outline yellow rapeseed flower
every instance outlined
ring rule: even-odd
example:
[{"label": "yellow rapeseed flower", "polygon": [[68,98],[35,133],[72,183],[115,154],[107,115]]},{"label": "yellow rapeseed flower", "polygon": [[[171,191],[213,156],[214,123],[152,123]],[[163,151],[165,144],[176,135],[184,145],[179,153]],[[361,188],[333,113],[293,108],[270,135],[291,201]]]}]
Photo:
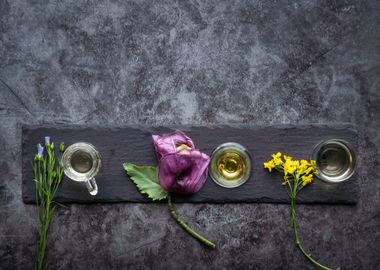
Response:
[{"label": "yellow rapeseed flower", "polygon": [[308,167],[312,165],[306,160],[301,160],[300,162],[300,166]]},{"label": "yellow rapeseed flower", "polygon": [[313,178],[313,174],[308,174],[310,175],[306,175],[302,176],[302,185],[304,186],[312,182]]},{"label": "yellow rapeseed flower", "polygon": [[306,170],[307,172],[308,167],[306,166],[300,165],[298,170],[298,174],[301,175],[305,174]]},{"label": "yellow rapeseed flower", "polygon": [[313,170],[313,167],[309,167],[305,172],[306,176],[307,175],[313,172],[314,168]]},{"label": "yellow rapeseed flower", "polygon": [[281,152],[279,152],[277,153],[272,155],[273,160],[272,158],[274,164],[276,165],[274,166],[278,166],[283,164],[283,162],[281,158],[281,154],[282,156]]},{"label": "yellow rapeseed flower", "polygon": [[313,168],[312,167],[304,166],[301,165],[299,168],[298,173],[300,175],[305,175],[310,174],[313,170]]},{"label": "yellow rapeseed flower", "polygon": [[281,159],[275,159],[277,160],[273,160],[276,166],[278,166],[284,163],[283,162]]},{"label": "yellow rapeseed flower", "polygon": [[316,166],[316,161],[315,160],[311,160],[310,163],[310,164],[314,169]]},{"label": "yellow rapeseed flower", "polygon": [[280,158],[277,158],[273,159],[274,164],[277,166],[284,164],[283,163],[282,159]]},{"label": "yellow rapeseed flower", "polygon": [[294,163],[290,160],[286,160],[284,164],[284,175],[286,176],[288,174],[293,174],[295,172],[296,168],[293,164]]},{"label": "yellow rapeseed flower", "polygon": [[299,165],[299,161],[295,160],[287,159],[286,161],[285,159],[284,167],[284,171],[285,175],[290,174],[292,174],[298,169]]},{"label": "yellow rapeseed flower", "polygon": [[264,168],[267,168],[269,171],[270,173],[275,167],[275,165],[273,160],[271,160],[265,163],[264,164]]}]

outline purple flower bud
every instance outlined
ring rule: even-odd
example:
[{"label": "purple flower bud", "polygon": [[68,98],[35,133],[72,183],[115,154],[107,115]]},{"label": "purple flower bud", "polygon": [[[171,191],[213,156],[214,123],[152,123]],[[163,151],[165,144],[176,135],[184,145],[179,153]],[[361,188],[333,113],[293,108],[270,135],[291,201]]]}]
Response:
[{"label": "purple flower bud", "polygon": [[164,190],[169,192],[186,193],[190,194],[198,192],[203,186],[207,179],[208,165],[210,161],[209,156],[195,149],[193,141],[185,134],[181,131],[178,130],[169,134],[159,135],[152,135],[156,151],[157,156],[159,160],[159,176],[160,184]]},{"label": "purple flower bud", "polygon": [[49,136],[45,136],[45,144],[49,144],[50,142],[50,137]]},{"label": "purple flower bud", "polygon": [[208,167],[210,160],[209,156],[197,150],[189,150],[185,149],[177,153],[168,154],[161,159],[159,163],[159,176],[160,184],[164,190],[169,192],[186,193],[190,194],[198,192],[203,186],[207,179]]}]

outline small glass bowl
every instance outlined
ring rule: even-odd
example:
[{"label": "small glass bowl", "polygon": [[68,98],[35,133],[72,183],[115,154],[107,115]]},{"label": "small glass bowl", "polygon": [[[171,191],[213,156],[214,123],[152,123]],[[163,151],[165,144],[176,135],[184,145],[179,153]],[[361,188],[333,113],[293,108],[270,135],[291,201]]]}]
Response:
[{"label": "small glass bowl", "polygon": [[327,182],[334,183],[342,182],[347,180],[355,173],[356,167],[356,156],[353,147],[347,142],[343,140],[337,139],[332,139],[321,142],[314,149],[311,158],[316,161],[316,167],[318,171],[317,177],[322,180]]},{"label": "small glass bowl", "polygon": [[234,188],[242,185],[250,178],[251,172],[251,158],[246,148],[240,144],[233,142],[228,142],[220,145],[214,150],[211,157],[211,161],[209,167],[209,174],[215,183],[223,187],[228,188]]}]

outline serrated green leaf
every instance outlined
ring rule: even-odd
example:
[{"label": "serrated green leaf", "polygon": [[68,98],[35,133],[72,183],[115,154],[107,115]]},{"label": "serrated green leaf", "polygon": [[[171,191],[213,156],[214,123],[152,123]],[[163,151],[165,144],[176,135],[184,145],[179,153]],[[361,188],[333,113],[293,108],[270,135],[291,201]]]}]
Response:
[{"label": "serrated green leaf", "polygon": [[145,194],[154,201],[157,200],[161,200],[167,198],[167,193],[160,185],[157,173],[157,168],[152,166],[141,166],[135,165],[131,163],[124,163],[123,166],[129,176],[141,193]]}]

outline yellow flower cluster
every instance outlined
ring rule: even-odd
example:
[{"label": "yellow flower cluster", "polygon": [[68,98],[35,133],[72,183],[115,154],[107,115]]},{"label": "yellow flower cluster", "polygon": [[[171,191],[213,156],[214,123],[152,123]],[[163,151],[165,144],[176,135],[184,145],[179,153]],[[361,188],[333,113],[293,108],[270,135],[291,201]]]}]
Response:
[{"label": "yellow flower cluster", "polygon": [[316,169],[316,162],[313,160],[309,161],[305,160],[295,160],[290,156],[282,155],[281,151],[277,153],[272,155],[272,159],[265,163],[264,164],[264,168],[268,169],[270,173],[274,169],[284,173],[284,180],[283,185],[286,185],[289,180],[295,179],[304,186],[312,182],[313,178],[313,175],[318,173]]},{"label": "yellow flower cluster", "polygon": [[272,157],[273,159],[265,163],[264,164],[264,168],[267,168],[269,171],[270,172],[278,166],[282,165],[283,163],[282,159],[281,158],[281,154],[279,151],[277,154],[273,154]]}]

